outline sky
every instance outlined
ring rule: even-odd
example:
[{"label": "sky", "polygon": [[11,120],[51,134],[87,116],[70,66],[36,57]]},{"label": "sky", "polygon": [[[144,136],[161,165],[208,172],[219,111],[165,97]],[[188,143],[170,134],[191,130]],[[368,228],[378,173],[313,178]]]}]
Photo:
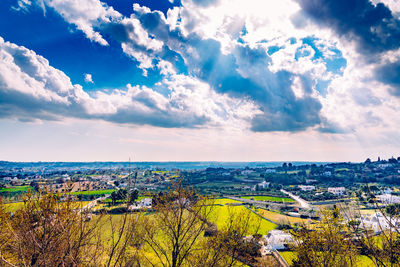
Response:
[{"label": "sky", "polygon": [[172,0],[1,0],[0,5],[0,160],[19,161],[126,161],[130,158],[135,161],[359,161],[400,156],[400,0]]}]

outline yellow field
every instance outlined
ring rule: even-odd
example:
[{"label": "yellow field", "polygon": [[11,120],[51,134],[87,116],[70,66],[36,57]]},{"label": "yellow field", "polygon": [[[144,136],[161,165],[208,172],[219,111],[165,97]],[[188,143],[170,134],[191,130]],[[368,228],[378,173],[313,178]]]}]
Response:
[{"label": "yellow field", "polygon": [[295,252],[291,251],[281,251],[283,252],[279,252],[279,253],[286,261],[289,265],[292,265],[293,260],[297,257],[296,256]]},{"label": "yellow field", "polygon": [[363,209],[359,211],[362,215],[371,215],[376,213],[377,211],[378,213],[378,210],[370,209]]},{"label": "yellow field", "polygon": [[308,224],[312,222],[312,220],[310,219],[305,219],[289,216],[275,212],[262,209],[257,209],[257,213],[277,223],[282,224],[288,224],[286,223],[292,224],[296,223],[301,224]]},{"label": "yellow field", "polygon": [[211,201],[216,205],[235,204],[236,203],[244,203],[240,201],[239,201],[226,198],[219,198],[217,199],[212,199]]},{"label": "yellow field", "polygon": [[250,213],[251,225],[247,234],[253,234],[257,233],[257,229],[259,225],[258,233],[264,235],[265,235],[271,230],[275,229],[278,226],[266,220],[262,219],[258,216],[256,214],[252,213],[243,206],[214,206],[214,210],[212,212],[211,217],[211,221],[215,223],[218,228],[222,228],[227,225],[227,223],[231,217],[240,214],[246,214]]},{"label": "yellow field", "polygon": [[[23,207],[24,203],[25,202],[14,202],[16,203],[11,203],[3,204],[7,212],[14,212]],[[84,206],[91,202],[89,201],[83,201],[79,202],[75,202],[76,204],[76,208],[79,208]]]},{"label": "yellow field", "polygon": [[17,202],[15,203],[11,203],[3,204],[5,208],[6,211],[9,212],[14,212],[22,207],[24,203],[22,202]]},{"label": "yellow field", "polygon": [[375,265],[372,260],[371,260],[366,256],[359,256],[359,258],[356,266],[359,267],[371,267],[375,266]]},{"label": "yellow field", "polygon": [[[375,266],[374,264],[368,257],[364,256],[358,256],[358,260],[356,264],[356,267],[371,267]],[[280,253],[280,254],[286,261],[289,265],[292,265],[293,261],[296,257],[296,253],[292,251],[283,251],[278,253]]]}]

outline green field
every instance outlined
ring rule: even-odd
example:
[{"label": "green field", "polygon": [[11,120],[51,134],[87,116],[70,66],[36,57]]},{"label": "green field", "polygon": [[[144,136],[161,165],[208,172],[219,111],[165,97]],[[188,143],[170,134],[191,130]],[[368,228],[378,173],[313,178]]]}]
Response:
[{"label": "green field", "polygon": [[[135,201],[140,201],[146,198],[150,198],[147,196],[139,196],[137,200]],[[110,197],[104,200],[103,201],[103,202],[108,203],[112,202],[112,200]],[[125,200],[118,200],[115,202],[125,202]]]},{"label": "green field", "polygon": [[17,187],[4,188],[0,188],[0,193],[7,192],[11,193],[22,192],[20,193],[28,192],[28,189],[33,190],[35,190],[30,186],[15,186]]},{"label": "green field", "polygon": [[294,202],[294,200],[290,198],[284,197],[265,196],[244,196],[240,198],[247,199],[253,199],[259,201],[279,202]]},{"label": "green field", "polygon": [[76,195],[105,195],[110,194],[116,190],[114,189],[106,189],[108,190],[103,190],[87,191],[82,191],[69,193],[67,194]]}]

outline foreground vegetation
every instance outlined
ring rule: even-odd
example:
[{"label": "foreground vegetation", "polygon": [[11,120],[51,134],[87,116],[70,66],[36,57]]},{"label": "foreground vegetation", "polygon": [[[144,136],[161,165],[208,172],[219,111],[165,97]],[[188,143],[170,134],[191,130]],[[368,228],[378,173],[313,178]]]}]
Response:
[{"label": "foreground vegetation", "polygon": [[276,226],[263,223],[260,217],[249,211],[244,206],[236,207],[225,206],[220,203],[213,205],[210,201],[179,185],[171,190],[154,196],[153,208],[152,212],[128,212],[129,203],[120,207],[121,213],[117,215],[109,215],[102,212],[96,213],[81,209],[74,200],[72,195],[62,195],[52,193],[32,194],[28,193],[11,215],[8,206],[0,203],[0,265],[13,266],[154,266],[234,266],[256,263],[261,260],[257,243],[245,243],[243,236],[264,233]]},{"label": "foreground vegetation", "polygon": [[274,229],[283,229],[294,238],[280,255],[292,266],[325,266],[329,267],[342,266],[400,266],[400,234],[395,226],[400,207],[393,205],[380,210],[394,225],[376,232],[364,227],[356,216],[348,216],[353,207],[347,206],[320,207],[321,221],[292,217],[278,211],[246,205],[241,201],[224,198],[208,199],[176,183],[172,189],[152,195],[154,208],[133,213],[129,208],[133,201],[144,199],[137,192],[124,190],[124,195],[117,191],[114,196],[124,196],[121,201],[101,203],[96,209],[86,210],[81,208],[92,202],[77,202],[76,195],[68,194],[60,195],[52,192],[37,194],[26,193],[22,202],[0,204],[0,266],[202,266],[278,266],[273,256],[262,256],[260,252],[260,239]]}]

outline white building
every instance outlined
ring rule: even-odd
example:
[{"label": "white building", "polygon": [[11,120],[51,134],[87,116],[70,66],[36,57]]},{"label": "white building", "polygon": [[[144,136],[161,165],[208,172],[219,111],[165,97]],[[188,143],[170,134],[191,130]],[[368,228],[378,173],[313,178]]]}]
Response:
[{"label": "white building", "polygon": [[331,171],[325,171],[323,174],[323,175],[328,177],[332,175]]},{"label": "white building", "polygon": [[378,164],[378,167],[382,169],[387,169],[385,168],[391,167],[394,165],[390,163],[385,163],[383,164]]},{"label": "white building", "polygon": [[263,237],[266,248],[270,250],[281,250],[286,249],[288,244],[292,243],[294,241],[293,237],[289,233],[279,230],[271,230],[268,234]]},{"label": "white building", "polygon": [[318,181],[314,179],[306,179],[306,184],[315,183]]},{"label": "white building", "polygon": [[141,206],[146,207],[151,207],[152,205],[152,199],[150,198],[145,198],[141,200],[137,203]]},{"label": "white building", "polygon": [[385,188],[382,190],[383,195],[384,194],[391,194],[392,192],[391,188],[387,188],[389,187]]},{"label": "white building", "polygon": [[330,187],[328,188],[328,192],[329,192],[335,195],[343,195],[345,193],[346,189],[343,187]]},{"label": "white building", "polygon": [[263,182],[258,184],[258,186],[264,189],[268,187],[269,187],[270,183],[270,182],[263,181]]},{"label": "white building", "polygon": [[397,196],[389,194],[384,194],[380,195],[377,195],[376,197],[380,203],[381,202],[387,204],[400,203],[400,196]]},{"label": "white building", "polygon": [[141,200],[136,202],[132,205],[128,208],[132,210],[133,210],[150,209],[152,206],[152,199],[150,198],[145,198]]},{"label": "white building", "polygon": [[316,189],[315,186],[309,185],[299,185],[298,187],[303,191],[312,191]]},{"label": "white building", "polygon": [[400,224],[400,220],[397,218],[392,218],[382,215],[382,213],[378,212],[374,213],[376,214],[370,215],[361,215],[360,222],[360,227],[372,230],[377,233],[394,228],[399,229]]},{"label": "white building", "polygon": [[269,173],[276,173],[276,169],[266,169],[266,171],[264,171],[268,174]]},{"label": "white building", "polygon": [[243,175],[247,175],[255,172],[253,171],[255,170],[245,170],[241,171],[242,176]]},{"label": "white building", "polygon": [[8,182],[9,182],[13,179],[10,177],[3,177],[3,181]]}]

